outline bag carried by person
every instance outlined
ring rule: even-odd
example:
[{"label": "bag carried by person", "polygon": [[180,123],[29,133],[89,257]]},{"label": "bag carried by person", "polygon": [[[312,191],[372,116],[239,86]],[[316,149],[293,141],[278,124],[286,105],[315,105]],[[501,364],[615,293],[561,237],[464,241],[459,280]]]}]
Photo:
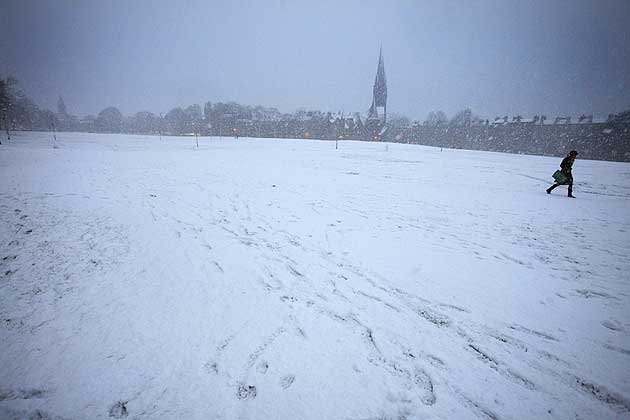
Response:
[{"label": "bag carried by person", "polygon": [[568,180],[567,176],[562,172],[560,170],[556,170],[552,176],[556,181],[559,184],[566,184]]}]

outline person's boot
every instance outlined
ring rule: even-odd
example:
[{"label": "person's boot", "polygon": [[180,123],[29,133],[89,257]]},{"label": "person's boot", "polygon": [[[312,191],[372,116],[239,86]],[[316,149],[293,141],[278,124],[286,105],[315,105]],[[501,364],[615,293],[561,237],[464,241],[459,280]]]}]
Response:
[{"label": "person's boot", "polygon": [[547,194],[551,194],[551,191],[559,185],[560,184],[555,184],[551,186],[547,189],[546,190]]},{"label": "person's boot", "polygon": [[568,192],[568,197],[571,198],[575,198],[572,193],[572,187],[569,187]]}]

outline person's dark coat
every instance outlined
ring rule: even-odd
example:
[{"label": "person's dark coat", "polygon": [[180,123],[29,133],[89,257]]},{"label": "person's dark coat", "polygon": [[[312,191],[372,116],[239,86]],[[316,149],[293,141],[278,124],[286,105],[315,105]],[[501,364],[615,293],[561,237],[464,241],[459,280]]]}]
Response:
[{"label": "person's dark coat", "polygon": [[573,181],[572,171],[572,167],[575,161],[575,156],[570,154],[563,159],[560,165],[561,169],[559,170],[565,175],[566,179],[562,184],[568,184],[570,189],[572,189]]},{"label": "person's dark coat", "polygon": [[575,157],[571,156],[566,156],[562,161],[560,165],[561,169],[562,172],[567,175],[571,175],[572,167],[575,161]]}]

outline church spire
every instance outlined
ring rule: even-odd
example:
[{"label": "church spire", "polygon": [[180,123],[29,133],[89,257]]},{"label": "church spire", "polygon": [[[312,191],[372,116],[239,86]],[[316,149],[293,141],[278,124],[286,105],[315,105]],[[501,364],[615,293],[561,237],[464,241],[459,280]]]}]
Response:
[{"label": "church spire", "polygon": [[379,58],[373,90],[373,102],[370,111],[370,117],[378,117],[377,108],[382,107],[383,109],[383,123],[386,119],[387,93],[387,88],[383,56],[382,51],[382,44],[379,51]]}]

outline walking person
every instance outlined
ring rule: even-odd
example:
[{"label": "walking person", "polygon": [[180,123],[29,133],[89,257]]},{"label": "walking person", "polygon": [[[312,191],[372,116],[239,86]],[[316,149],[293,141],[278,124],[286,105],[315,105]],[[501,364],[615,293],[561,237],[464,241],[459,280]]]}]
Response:
[{"label": "walking person", "polygon": [[572,193],[573,188],[573,184],[572,167],[575,160],[579,152],[572,150],[562,161],[560,165],[561,169],[556,171],[553,175],[553,177],[555,180],[554,184],[546,190],[547,194],[551,194],[551,191],[560,185],[568,185],[568,197],[575,198]]}]

